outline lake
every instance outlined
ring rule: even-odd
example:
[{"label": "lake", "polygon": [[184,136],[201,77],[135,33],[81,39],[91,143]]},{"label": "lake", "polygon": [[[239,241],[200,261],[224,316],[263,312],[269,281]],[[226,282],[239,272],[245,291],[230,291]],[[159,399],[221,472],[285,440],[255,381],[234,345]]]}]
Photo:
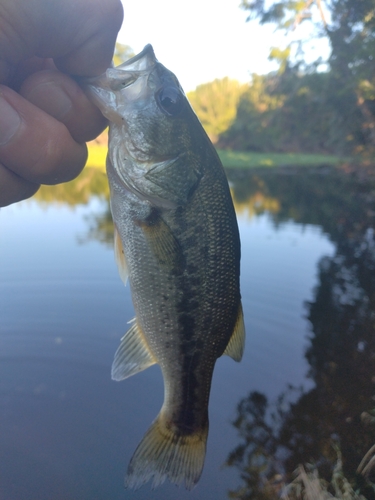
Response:
[{"label": "lake", "polygon": [[360,460],[375,441],[375,431],[371,412],[375,406],[375,185],[373,180],[323,167],[311,169],[227,170],[239,224],[242,245],[241,282],[247,338],[245,354],[240,364],[225,356],[216,363],[209,408],[210,426],[205,465],[200,482],[191,493],[167,483],[151,492],[149,483],[136,491],[123,489],[124,474],[134,450],[162,405],[164,384],[157,365],[120,383],[111,380],[110,371],[114,354],[134,315],[129,288],[122,285],[114,260],[106,178],[99,170],[86,168],[78,179],[65,185],[43,188],[31,199],[0,210],[0,500],[11,500],[228,499],[255,495],[281,477],[281,483],[292,480],[294,471],[299,463],[318,463],[322,475],[329,475],[337,461],[337,446],[343,455],[345,473],[352,480]]}]

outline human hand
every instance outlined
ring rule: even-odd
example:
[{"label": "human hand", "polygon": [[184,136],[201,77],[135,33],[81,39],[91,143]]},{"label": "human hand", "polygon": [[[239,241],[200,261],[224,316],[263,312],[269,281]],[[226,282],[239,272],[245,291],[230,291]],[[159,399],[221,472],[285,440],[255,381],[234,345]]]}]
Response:
[{"label": "human hand", "polygon": [[0,206],[5,206],[28,197],[35,193],[41,184],[55,184],[68,181],[77,176],[86,163],[87,153],[86,141],[93,139],[105,128],[106,122],[97,108],[92,105],[72,76],[94,76],[103,73],[111,62],[117,33],[121,25],[123,12],[120,0],[0,0]]}]

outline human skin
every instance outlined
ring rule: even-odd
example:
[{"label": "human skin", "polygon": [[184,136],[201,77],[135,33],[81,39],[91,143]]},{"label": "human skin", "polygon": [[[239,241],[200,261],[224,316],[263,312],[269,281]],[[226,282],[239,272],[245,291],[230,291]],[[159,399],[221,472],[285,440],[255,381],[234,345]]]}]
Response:
[{"label": "human skin", "polygon": [[5,206],[29,197],[36,192],[41,184],[55,184],[68,181],[77,176],[85,165],[87,157],[86,141],[94,139],[106,126],[106,122],[97,108],[92,105],[76,82],[75,77],[100,75],[111,64],[117,33],[121,26],[123,13],[120,0],[0,0],[0,206]]}]

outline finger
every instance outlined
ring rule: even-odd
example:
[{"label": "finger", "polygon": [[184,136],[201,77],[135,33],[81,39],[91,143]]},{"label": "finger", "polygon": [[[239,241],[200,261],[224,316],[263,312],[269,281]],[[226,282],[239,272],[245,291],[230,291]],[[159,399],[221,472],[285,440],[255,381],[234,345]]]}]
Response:
[{"label": "finger", "polygon": [[14,90],[19,91],[23,83],[27,77],[36,72],[49,69],[56,70],[56,66],[51,58],[43,59],[35,56],[27,59],[23,61],[14,66],[8,66],[8,72],[6,71],[6,67],[4,65],[5,71],[1,72],[1,60],[0,63],[0,82],[6,85]]},{"label": "finger", "polygon": [[47,70],[35,73],[27,78],[20,90],[20,94],[32,103],[61,122],[65,125],[76,142],[80,143],[92,140],[100,134],[107,125],[107,122],[97,107],[92,104],[86,96],[78,84],[68,76],[58,71]]},{"label": "finger", "polygon": [[55,184],[68,181],[77,176],[84,166],[87,158],[87,149],[85,144],[79,144],[74,141],[65,125],[38,108],[10,89],[0,85],[0,163],[17,175],[30,182],[40,184]]},{"label": "finger", "polygon": [[[53,58],[60,69],[71,74],[87,76],[93,76],[102,73],[110,64],[112,57],[117,33],[121,26],[123,15],[121,0],[65,0],[61,3],[54,0],[2,0],[0,12],[0,61],[5,61],[13,66],[24,59],[36,56],[43,58]],[[3,66],[0,76],[6,72]]]},{"label": "finger", "polygon": [[[121,27],[123,19],[123,8],[120,0],[86,0],[86,2],[81,2],[82,11],[81,18],[82,23],[79,31],[75,33],[74,45],[71,51],[62,57],[58,58],[54,58],[57,67],[62,70],[71,74],[82,76],[93,76],[100,75],[110,66],[113,56],[117,34]],[[75,8],[77,4],[76,0],[72,0]],[[71,11],[67,10],[69,16],[71,16]]]},{"label": "finger", "polygon": [[39,185],[23,179],[0,164],[0,207],[4,207],[30,197],[39,189]]}]

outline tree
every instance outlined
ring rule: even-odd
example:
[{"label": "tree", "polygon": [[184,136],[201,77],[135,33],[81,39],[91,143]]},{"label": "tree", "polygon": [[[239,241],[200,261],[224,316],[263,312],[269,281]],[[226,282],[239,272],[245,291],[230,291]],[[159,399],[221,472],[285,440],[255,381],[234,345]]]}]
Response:
[{"label": "tree", "polygon": [[188,93],[187,96],[194,110],[212,141],[216,142],[219,135],[229,128],[236,116],[238,101],[245,87],[235,80],[226,77],[222,79],[216,79],[211,82],[199,85],[194,91]]},{"label": "tree", "polygon": [[282,74],[252,75],[252,80],[241,96],[238,106],[236,119],[230,128],[220,136],[218,143],[220,147],[262,152],[289,152],[334,153],[346,154],[352,149],[352,145],[360,143],[361,137],[357,137],[362,123],[357,114],[352,113],[350,122],[344,123],[336,110],[342,103],[338,95],[330,96],[331,88],[330,74],[324,73],[313,73],[301,74],[297,69],[288,67]]},{"label": "tree", "polygon": [[121,64],[129,59],[135,55],[134,51],[133,50],[130,46],[122,44],[118,42],[116,42],[115,48],[115,52],[113,58],[114,65],[117,66]]},{"label": "tree", "polygon": [[274,112],[283,105],[284,96],[275,92],[275,77],[253,74],[250,83],[244,89],[239,99],[236,117],[227,131],[223,131],[219,140],[220,146],[243,150],[260,151],[269,151],[278,150],[276,145],[278,132],[275,128],[272,123]]},{"label": "tree", "polygon": [[[331,50],[331,54],[327,62],[330,68],[331,84],[329,90],[334,103],[336,95],[336,112],[344,123],[349,123],[354,115],[359,113],[361,117],[361,131],[363,142],[375,146],[375,121],[374,117],[375,99],[375,0],[285,0],[273,1],[266,4],[265,0],[242,0],[242,7],[249,12],[249,19],[258,19],[261,24],[272,23],[279,29],[283,30],[290,35],[302,24],[309,23],[314,37],[327,37]],[[291,64],[292,44],[291,40],[285,49],[274,50],[274,58],[278,59],[284,67]],[[302,60],[298,58],[293,62],[300,66],[303,62],[303,51]],[[296,42],[303,46],[303,39]]]}]

